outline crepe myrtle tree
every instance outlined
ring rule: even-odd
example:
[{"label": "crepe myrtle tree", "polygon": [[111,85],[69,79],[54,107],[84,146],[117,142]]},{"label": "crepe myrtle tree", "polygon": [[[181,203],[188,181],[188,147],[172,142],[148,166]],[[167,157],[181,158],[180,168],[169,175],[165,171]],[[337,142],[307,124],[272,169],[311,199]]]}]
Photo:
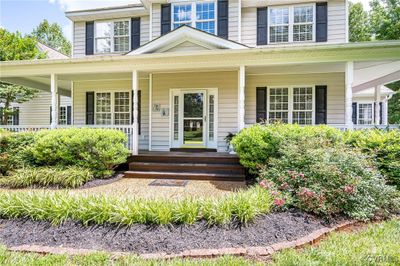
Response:
[{"label": "crepe myrtle tree", "polygon": [[20,110],[12,108],[11,104],[16,103],[20,104],[28,101],[34,98],[39,91],[36,89],[31,88],[18,85],[10,84],[11,83],[0,82],[0,125],[7,125],[8,119]]}]

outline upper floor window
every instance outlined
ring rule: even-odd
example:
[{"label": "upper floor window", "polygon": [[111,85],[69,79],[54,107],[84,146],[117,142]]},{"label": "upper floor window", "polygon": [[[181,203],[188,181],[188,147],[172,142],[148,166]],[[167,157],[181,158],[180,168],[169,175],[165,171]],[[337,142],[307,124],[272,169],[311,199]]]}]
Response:
[{"label": "upper floor window", "polygon": [[199,2],[198,3],[192,2],[180,4],[173,4],[173,11],[172,18],[173,28],[175,29],[183,25],[187,25],[204,31],[212,34],[216,34],[216,17],[215,2]]},{"label": "upper floor window", "polygon": [[315,5],[303,5],[301,6],[296,6],[274,7],[269,8],[269,37],[270,43],[277,43],[300,42],[314,41],[315,37]]},{"label": "upper floor window", "polygon": [[111,22],[108,21],[104,22],[95,22],[95,49],[96,53],[128,52],[130,45],[129,31],[130,25],[129,21],[115,21]]}]

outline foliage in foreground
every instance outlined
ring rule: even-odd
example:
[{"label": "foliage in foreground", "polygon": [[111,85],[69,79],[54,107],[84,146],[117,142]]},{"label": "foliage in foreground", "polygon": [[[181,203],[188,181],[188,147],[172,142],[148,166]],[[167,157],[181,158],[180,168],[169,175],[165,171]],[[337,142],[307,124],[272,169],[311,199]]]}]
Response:
[{"label": "foliage in foreground", "polygon": [[400,220],[392,220],[379,224],[372,224],[364,231],[352,233],[335,233],[326,240],[321,242],[318,246],[307,248],[301,251],[292,249],[281,252],[273,256],[273,261],[272,265],[278,266],[295,265],[336,265],[340,266],[361,265],[400,265]]},{"label": "foliage in foreground", "polygon": [[93,179],[92,173],[87,169],[79,167],[74,166],[70,166],[65,168],[55,167],[41,167],[33,168],[33,167],[18,169],[9,176],[0,178],[0,185],[12,188],[23,188],[35,186],[36,187],[44,187],[55,186],[65,188],[75,188],[79,187],[83,185],[87,182]]},{"label": "foliage in foreground", "polygon": [[81,222],[85,225],[92,224],[111,224],[127,226],[137,223],[144,224],[192,224],[197,221],[204,220],[211,224],[226,224],[232,222],[247,223],[253,220],[256,216],[270,211],[272,204],[272,199],[269,192],[257,186],[245,190],[216,199],[196,199],[190,198],[178,201],[169,200],[123,199],[106,196],[73,196],[65,192],[46,192],[42,191],[26,193],[22,192],[0,193],[0,217],[8,219],[19,218],[28,218],[34,220],[44,220],[57,224],[69,219]]},{"label": "foliage in foreground", "polygon": [[137,266],[183,266],[187,265],[200,266],[251,266],[255,265],[260,266],[264,264],[252,262],[240,257],[225,256],[214,259],[204,259],[196,260],[184,259],[162,260],[144,260],[133,255],[116,258],[106,253],[97,253],[90,255],[75,256],[57,255],[44,255],[28,253],[22,253],[10,252],[5,249],[5,247],[0,247],[0,264],[3,265],[26,266],[26,265],[33,266],[55,266],[53,265],[62,266],[78,266],[82,265],[89,266],[106,266],[110,265],[119,266],[124,266],[128,265]]}]

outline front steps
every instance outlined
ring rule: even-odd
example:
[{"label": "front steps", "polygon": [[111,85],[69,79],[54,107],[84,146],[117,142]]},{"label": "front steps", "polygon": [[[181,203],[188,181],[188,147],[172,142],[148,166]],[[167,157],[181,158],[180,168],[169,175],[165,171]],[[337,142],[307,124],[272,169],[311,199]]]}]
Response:
[{"label": "front steps", "polygon": [[210,152],[193,153],[187,152],[149,152],[129,157],[129,171],[125,171],[125,177],[130,178],[170,179],[197,180],[234,181],[245,181],[245,168],[239,164],[239,158],[233,155]]}]

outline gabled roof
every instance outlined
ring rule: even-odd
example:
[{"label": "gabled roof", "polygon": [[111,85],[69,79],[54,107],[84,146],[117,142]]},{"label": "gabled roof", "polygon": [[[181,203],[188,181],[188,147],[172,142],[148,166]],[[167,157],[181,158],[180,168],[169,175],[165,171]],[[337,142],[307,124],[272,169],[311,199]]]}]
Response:
[{"label": "gabled roof", "polygon": [[248,49],[249,47],[239,43],[233,41],[227,40],[212,34],[184,25],[152,41],[147,43],[133,51],[126,54],[129,55],[133,55],[151,53],[156,53],[165,52],[174,48],[184,43],[192,43],[193,45],[203,49],[211,50],[222,49]]},{"label": "gabled roof", "polygon": [[38,42],[37,43],[37,48],[42,52],[46,53],[46,58],[49,59],[66,59],[70,58],[66,55],[42,43]]}]

